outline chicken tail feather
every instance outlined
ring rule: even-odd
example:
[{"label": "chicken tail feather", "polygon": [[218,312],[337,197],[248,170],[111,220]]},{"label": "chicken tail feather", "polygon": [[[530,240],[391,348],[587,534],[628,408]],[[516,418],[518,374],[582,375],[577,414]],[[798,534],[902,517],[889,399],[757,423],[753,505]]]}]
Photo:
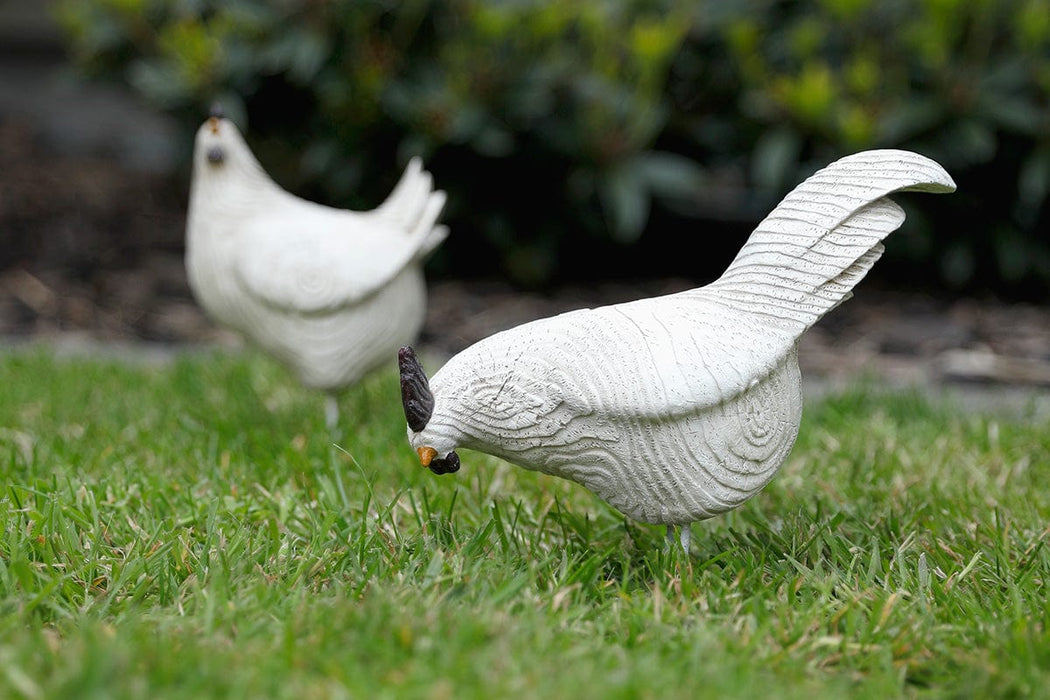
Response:
[{"label": "chicken tail feather", "polygon": [[406,233],[410,236],[424,241],[421,254],[425,255],[437,247],[447,235],[447,228],[434,225],[444,206],[446,199],[445,193],[440,190],[435,190],[432,175],[422,168],[422,161],[417,157],[413,157],[410,161],[399,181],[385,201],[374,210],[375,214],[392,222],[396,228]]},{"label": "chicken tail feather", "polygon": [[867,273],[884,251],[881,241],[904,222],[904,211],[886,196],[899,191],[952,192],[956,185],[940,165],[922,155],[900,150],[872,150],[843,158],[819,171],[795,188],[759,225],[722,276],[705,290],[728,305],[750,313],[761,313],[797,336],[850,296],[854,287]]}]

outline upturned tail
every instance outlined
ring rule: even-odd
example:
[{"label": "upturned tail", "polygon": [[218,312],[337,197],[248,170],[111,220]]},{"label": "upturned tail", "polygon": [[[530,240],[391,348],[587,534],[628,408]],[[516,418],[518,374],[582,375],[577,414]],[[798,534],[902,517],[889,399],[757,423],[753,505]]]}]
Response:
[{"label": "upturned tail", "polygon": [[898,191],[953,192],[956,184],[939,164],[923,156],[903,150],[873,150],[847,156],[827,166],[796,187],[757,227],[723,275],[706,288],[726,304],[747,313],[767,316],[771,324],[798,336],[828,312],[851,296],[853,288],[867,273],[885,250],[881,241],[904,222],[904,211],[886,196]]},{"label": "upturned tail", "polygon": [[435,224],[446,202],[446,195],[443,191],[434,189],[432,175],[423,169],[421,158],[413,157],[410,161],[400,180],[387,198],[375,211],[376,215],[391,221],[398,229],[408,232],[412,238],[422,240],[416,257],[420,259],[430,254],[448,235],[447,227]]}]

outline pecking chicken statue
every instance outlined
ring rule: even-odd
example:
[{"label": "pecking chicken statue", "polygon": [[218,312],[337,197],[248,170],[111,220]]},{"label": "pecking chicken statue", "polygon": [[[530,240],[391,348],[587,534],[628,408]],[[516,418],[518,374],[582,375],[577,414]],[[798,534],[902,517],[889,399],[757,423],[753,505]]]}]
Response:
[{"label": "pecking chicken statue", "polygon": [[334,430],[338,420],[337,392],[391,359],[396,348],[415,339],[424,321],[427,292],[422,268],[425,258],[446,238],[447,228],[435,224],[445,203],[445,193],[433,189],[431,177],[414,158],[387,199],[373,211],[339,210],[301,199],[280,188],[261,167],[233,123],[215,109],[196,134],[186,237],[186,268],[193,295],[212,321],[240,332],[294,371],[305,385],[326,392],[326,423]]},{"label": "pecking chicken statue", "polygon": [[818,171],[795,189],[761,222],[721,277],[707,286],[674,294],[569,313],[535,321],[487,337],[454,356],[429,380],[410,346],[399,350],[402,398],[410,442],[423,464],[439,475],[460,469],[459,447],[488,453],[520,466],[580,483],[630,518],[666,526],[669,541],[679,527],[682,546],[689,550],[690,524],[736,508],[764,487],[782,466],[798,435],[803,403],[797,353],[800,336],[830,310],[841,304],[884,252],[882,240],[904,222],[904,211],[886,196],[899,191],[952,192],[955,182],[938,164],[913,152],[875,149],[845,157]]}]

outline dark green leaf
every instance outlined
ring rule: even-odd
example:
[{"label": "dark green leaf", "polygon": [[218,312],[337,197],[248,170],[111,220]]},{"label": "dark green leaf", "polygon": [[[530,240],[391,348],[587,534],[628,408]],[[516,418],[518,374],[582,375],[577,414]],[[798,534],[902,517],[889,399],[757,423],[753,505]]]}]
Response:
[{"label": "dark green leaf", "polygon": [[783,128],[769,132],[759,139],[752,153],[752,177],[759,188],[771,191],[779,191],[785,188],[787,182],[793,178],[794,170],[797,165],[801,146],[801,140],[798,133],[788,128]]},{"label": "dark green leaf", "polygon": [[886,114],[878,128],[878,140],[884,143],[891,144],[901,143],[933,128],[944,121],[946,114],[945,106],[932,98],[913,97],[897,104]]},{"label": "dark green leaf", "polygon": [[1024,205],[1035,208],[1041,206],[1050,191],[1050,147],[1033,152],[1023,164],[1019,178],[1018,185],[1020,200]]},{"label": "dark green leaf", "polygon": [[631,243],[638,239],[644,229],[649,213],[650,199],[647,187],[640,168],[636,162],[629,162],[618,167],[603,178],[599,188],[600,199],[614,239],[622,243]]},{"label": "dark green leaf", "polygon": [[978,112],[993,124],[1007,131],[1038,137],[1046,127],[1048,120],[1045,108],[1022,96],[1007,96],[992,94],[988,94],[981,99],[978,106]]},{"label": "dark green leaf", "polygon": [[694,161],[678,154],[668,152],[650,151],[639,156],[636,160],[640,175],[652,194],[659,197],[687,199],[695,199],[699,190],[704,186],[707,177],[705,171]]}]

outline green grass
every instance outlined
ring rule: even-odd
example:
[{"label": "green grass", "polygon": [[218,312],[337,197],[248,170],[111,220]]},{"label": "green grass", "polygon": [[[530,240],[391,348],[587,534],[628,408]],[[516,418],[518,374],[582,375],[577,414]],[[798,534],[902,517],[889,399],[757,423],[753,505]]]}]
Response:
[{"label": "green grass", "polygon": [[1031,419],[992,419],[929,404],[914,394],[886,395],[861,388],[807,406],[798,444],[781,473],[766,490],[733,514],[695,525],[692,557],[664,549],[662,528],[630,522],[575,485],[519,470],[482,454],[464,452],[461,472],[441,479],[420,468],[406,442],[395,373],[375,377],[343,398],[344,434],[336,446],[323,429],[322,401],[260,356],[195,355],[161,367],[133,367],[105,361],[63,360],[37,350],[0,356],[0,524],[0,696],[337,698],[630,697],[1039,696],[1050,684],[1050,550],[1050,426]]}]

